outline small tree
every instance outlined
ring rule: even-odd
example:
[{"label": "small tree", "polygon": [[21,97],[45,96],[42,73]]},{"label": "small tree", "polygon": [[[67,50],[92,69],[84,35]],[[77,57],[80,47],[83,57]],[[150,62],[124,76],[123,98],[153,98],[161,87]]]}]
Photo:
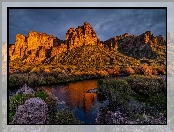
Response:
[{"label": "small tree", "polygon": [[134,68],[128,67],[126,69],[125,67],[125,72],[127,75],[131,75],[135,73],[136,72],[132,69]]},{"label": "small tree", "polygon": [[149,67],[147,63],[143,63],[140,67],[141,67],[141,71],[142,71],[144,75],[152,75],[152,68],[150,66]]}]

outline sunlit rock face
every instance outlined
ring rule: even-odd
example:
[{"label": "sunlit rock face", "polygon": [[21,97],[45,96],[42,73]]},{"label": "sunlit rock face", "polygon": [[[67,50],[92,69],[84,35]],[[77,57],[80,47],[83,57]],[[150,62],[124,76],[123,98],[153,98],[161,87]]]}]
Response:
[{"label": "sunlit rock face", "polygon": [[55,55],[58,53],[65,51],[66,51],[67,47],[66,49],[65,41],[61,40],[56,37],[55,37],[52,35],[48,35],[45,33],[39,33],[35,31],[32,31],[28,33],[28,37],[25,36],[21,34],[17,34],[15,44],[11,45],[9,49],[9,54],[11,62],[12,61],[18,58],[23,60],[23,62],[28,63],[33,63],[38,64],[42,63],[45,59]]},{"label": "sunlit rock face", "polygon": [[152,31],[146,31],[146,32],[138,36],[132,35],[132,36],[128,33],[122,34],[124,35],[116,36],[107,40],[103,42],[106,48],[107,46],[110,49],[112,49],[117,48],[115,49],[122,48],[129,48],[129,50],[138,46],[140,47],[141,45],[150,44],[151,47],[155,46],[153,45],[161,44],[165,44],[166,41],[164,39],[161,35],[155,37],[151,32]]},{"label": "sunlit rock face", "polygon": [[66,35],[67,47],[71,49],[82,46],[83,45],[96,45],[100,43],[100,41],[97,37],[97,35],[93,28],[92,27],[89,23],[85,22],[83,26],[79,26],[76,28],[71,28],[67,31]]}]

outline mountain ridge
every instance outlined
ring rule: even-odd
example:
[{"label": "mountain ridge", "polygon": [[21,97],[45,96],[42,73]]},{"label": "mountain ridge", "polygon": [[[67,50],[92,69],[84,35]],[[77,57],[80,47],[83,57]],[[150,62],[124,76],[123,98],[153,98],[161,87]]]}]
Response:
[{"label": "mountain ridge", "polygon": [[[154,37],[151,31],[147,31],[144,33],[138,36],[132,35],[134,36],[132,36],[127,33],[124,34],[119,36],[116,36],[105,41],[100,41],[100,39],[98,38],[96,33],[92,27],[89,23],[85,22],[83,26],[79,26],[76,28],[71,28],[67,31],[66,36],[66,40],[61,40],[54,36],[42,32],[40,33],[33,31],[29,32],[27,37],[21,34],[16,34],[16,40],[15,44],[10,46],[9,49],[10,61],[12,61],[18,58],[27,63],[32,63],[34,59],[36,63],[42,63],[44,59],[55,56],[55,55],[66,51],[67,50],[71,50],[75,48],[79,47],[83,45],[93,45],[104,46],[105,48],[114,49],[118,49],[118,51],[124,54],[128,55],[130,53],[126,54],[126,53],[131,51],[133,53],[129,55],[133,57],[137,56],[136,51],[141,50],[151,50],[151,48],[158,44],[163,45],[165,45],[166,41],[164,39],[161,35]],[[155,54],[152,54],[149,58],[153,56]],[[145,57],[143,55],[139,58]]]}]

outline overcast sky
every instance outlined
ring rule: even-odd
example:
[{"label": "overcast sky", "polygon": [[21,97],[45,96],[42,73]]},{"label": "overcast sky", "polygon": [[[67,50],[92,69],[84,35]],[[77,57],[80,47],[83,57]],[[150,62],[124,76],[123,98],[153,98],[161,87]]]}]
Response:
[{"label": "overcast sky", "polygon": [[65,36],[68,29],[72,27],[76,28],[76,27],[84,24],[84,22],[89,22],[93,28],[96,32],[99,39],[103,41],[113,37],[119,35],[126,33],[133,35],[139,35],[149,30],[155,35],[153,36],[162,35],[166,39],[166,9],[9,9],[9,43],[15,43],[15,36],[17,33],[26,35],[27,37],[29,31],[34,30],[38,32],[44,32],[48,34],[56,36],[60,39],[65,40]]}]

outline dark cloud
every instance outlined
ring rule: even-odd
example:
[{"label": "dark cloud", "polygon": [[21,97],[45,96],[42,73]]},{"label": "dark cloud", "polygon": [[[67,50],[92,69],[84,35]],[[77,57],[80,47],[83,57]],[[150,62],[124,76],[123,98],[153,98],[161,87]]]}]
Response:
[{"label": "dark cloud", "polygon": [[123,34],[127,32],[132,35],[134,34],[137,35],[144,33],[146,31],[151,30],[155,36],[160,35],[166,36],[166,10],[162,9],[10,9],[9,19],[9,23],[10,43],[15,43],[15,36],[18,32],[27,36],[29,31],[34,30],[40,32],[46,32],[47,34],[51,34],[61,39],[65,40],[65,35],[68,29],[72,27],[76,28],[77,26],[81,25],[85,22],[89,22],[92,26],[96,32],[100,40],[105,40],[115,36]]}]

